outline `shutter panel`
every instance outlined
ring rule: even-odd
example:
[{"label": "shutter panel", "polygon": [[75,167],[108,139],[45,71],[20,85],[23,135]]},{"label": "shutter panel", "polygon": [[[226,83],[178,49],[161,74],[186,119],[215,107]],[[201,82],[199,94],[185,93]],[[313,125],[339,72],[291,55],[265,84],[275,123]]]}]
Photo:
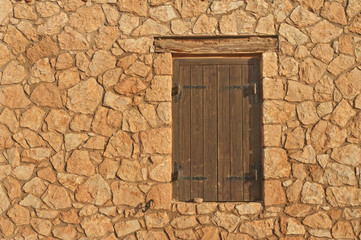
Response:
[{"label": "shutter panel", "polygon": [[180,86],[173,98],[173,155],[174,171],[179,174],[174,183],[174,198],[183,201],[189,201],[199,197],[207,201],[257,201],[262,197],[260,176],[255,182],[255,169],[260,174],[261,141],[260,134],[261,108],[259,93],[254,96],[253,83],[259,84],[259,60],[255,58],[243,58],[239,59],[174,59],[174,86]]}]

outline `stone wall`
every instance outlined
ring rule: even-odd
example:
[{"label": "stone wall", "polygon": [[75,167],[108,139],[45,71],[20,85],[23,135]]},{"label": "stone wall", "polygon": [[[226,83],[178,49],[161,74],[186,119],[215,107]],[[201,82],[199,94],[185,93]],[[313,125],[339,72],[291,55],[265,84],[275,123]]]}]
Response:
[{"label": "stone wall", "polygon": [[[0,237],[6,239],[123,239],[131,240],[162,239],[354,239],[361,236],[361,147],[361,0],[244,0],[87,0],[0,0]],[[224,35],[279,35],[279,51],[262,53],[263,64],[264,182],[264,201],[260,203],[179,203],[172,201],[171,168],[171,106],[172,54],[154,54],[153,36],[166,36]],[[155,199],[150,209],[144,213],[142,208],[149,199]]]}]

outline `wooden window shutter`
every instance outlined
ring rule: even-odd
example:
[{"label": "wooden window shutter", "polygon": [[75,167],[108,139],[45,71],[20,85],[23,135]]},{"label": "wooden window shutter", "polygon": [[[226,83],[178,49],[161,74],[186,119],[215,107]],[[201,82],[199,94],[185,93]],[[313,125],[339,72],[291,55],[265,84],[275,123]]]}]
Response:
[{"label": "wooden window shutter", "polygon": [[173,95],[173,168],[174,198],[183,201],[191,201],[195,198],[202,198],[206,201],[256,201],[261,199],[260,163],[261,159],[260,115],[261,111],[259,63],[259,58],[185,58],[174,60]]}]

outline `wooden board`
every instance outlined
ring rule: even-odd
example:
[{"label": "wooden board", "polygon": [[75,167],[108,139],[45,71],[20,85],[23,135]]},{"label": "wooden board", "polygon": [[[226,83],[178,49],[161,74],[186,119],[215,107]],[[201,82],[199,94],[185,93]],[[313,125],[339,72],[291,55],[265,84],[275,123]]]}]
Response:
[{"label": "wooden board", "polygon": [[154,43],[155,48],[155,52],[162,53],[160,52],[183,53],[197,54],[204,53],[223,53],[221,54],[230,53],[258,53],[266,51],[276,51],[278,47],[278,40],[276,36],[261,37],[259,36],[251,36],[249,37],[230,37],[224,38],[218,37],[210,38],[206,37],[188,38],[155,38]]}]

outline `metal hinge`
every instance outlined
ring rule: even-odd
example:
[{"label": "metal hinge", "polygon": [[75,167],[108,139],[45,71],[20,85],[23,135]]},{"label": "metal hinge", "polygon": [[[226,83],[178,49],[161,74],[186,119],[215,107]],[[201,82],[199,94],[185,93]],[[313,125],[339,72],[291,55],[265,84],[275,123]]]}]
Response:
[{"label": "metal hinge", "polygon": [[250,83],[252,84],[242,85],[236,85],[224,86],[224,88],[231,89],[248,89],[252,88],[253,90],[253,94],[256,95],[257,93],[257,83]]},{"label": "metal hinge", "polygon": [[172,174],[172,181],[183,180],[207,180],[207,177],[203,176],[183,176],[182,172],[183,170],[183,169],[182,165],[178,164],[175,161],[174,166],[174,170]]},{"label": "metal hinge", "polygon": [[254,169],[254,174],[253,176],[251,175],[239,176],[235,176],[225,177],[226,181],[249,181],[253,180],[258,181],[258,170],[256,169]]}]

